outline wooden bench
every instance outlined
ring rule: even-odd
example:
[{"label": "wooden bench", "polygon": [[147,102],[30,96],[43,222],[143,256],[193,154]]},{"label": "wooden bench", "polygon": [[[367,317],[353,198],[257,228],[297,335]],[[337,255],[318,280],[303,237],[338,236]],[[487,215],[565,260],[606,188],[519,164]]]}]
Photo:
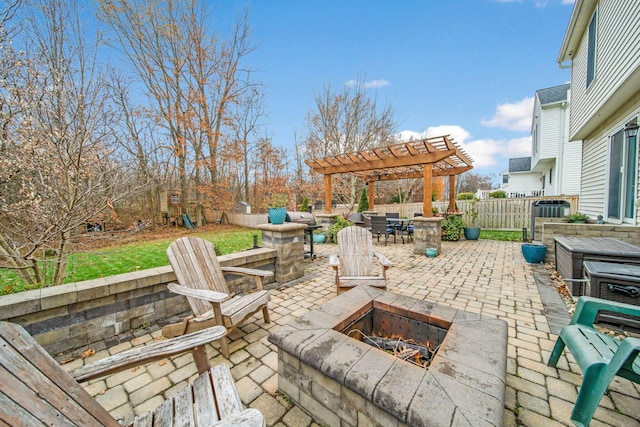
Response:
[{"label": "wooden bench", "polygon": [[578,299],[575,313],[569,325],[563,328],[553,349],[548,362],[548,366],[556,366],[565,345],[570,351],[583,372],[584,377],[572,413],[571,419],[577,426],[588,426],[596,410],[602,397],[613,377],[617,375],[628,379],[633,382],[640,383],[640,338],[629,337],[623,340],[619,340],[596,330],[593,325],[600,311],[606,311],[640,317],[640,307],[633,305],[584,296]]},{"label": "wooden bench", "polygon": [[111,373],[187,351],[192,351],[200,375],[172,399],[166,401],[153,411],[136,417],[131,426],[166,426],[181,425],[204,426],[264,426],[264,419],[261,413],[255,409],[244,409],[229,368],[224,364],[210,368],[204,345],[223,336],[227,332],[224,327],[218,326],[169,340],[161,341],[108,357],[91,365],[87,365],[69,374],[19,325],[7,322],[0,322],[0,426],[36,426],[41,425],[64,426],[121,426],[75,379],[84,381]]}]

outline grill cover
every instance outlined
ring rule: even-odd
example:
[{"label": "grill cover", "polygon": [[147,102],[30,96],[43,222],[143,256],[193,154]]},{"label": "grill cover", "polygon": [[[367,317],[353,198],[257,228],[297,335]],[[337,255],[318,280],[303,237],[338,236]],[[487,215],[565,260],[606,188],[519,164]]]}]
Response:
[{"label": "grill cover", "polygon": [[286,212],[286,222],[290,222],[306,224],[308,226],[316,226],[316,221],[315,217],[312,213],[306,212]]}]

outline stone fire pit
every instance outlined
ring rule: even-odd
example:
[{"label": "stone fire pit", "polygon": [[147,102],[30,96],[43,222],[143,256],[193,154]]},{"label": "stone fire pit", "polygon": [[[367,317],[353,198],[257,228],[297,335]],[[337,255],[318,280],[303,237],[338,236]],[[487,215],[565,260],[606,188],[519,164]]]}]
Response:
[{"label": "stone fire pit", "polygon": [[[278,347],[278,388],[321,424],[334,427],[347,426],[503,426],[503,420],[507,351],[507,325],[504,321],[371,288],[358,287],[344,293],[271,334],[268,339]],[[417,366],[341,333],[346,327],[373,309],[388,312],[415,321],[427,323],[440,330],[446,330],[446,334],[428,369]]]}]

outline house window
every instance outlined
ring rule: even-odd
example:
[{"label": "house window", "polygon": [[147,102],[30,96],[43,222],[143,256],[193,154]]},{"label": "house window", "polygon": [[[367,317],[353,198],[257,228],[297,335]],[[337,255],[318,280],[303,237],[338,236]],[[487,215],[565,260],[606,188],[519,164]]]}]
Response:
[{"label": "house window", "polygon": [[588,88],[595,76],[596,47],[596,31],[597,9],[593,15],[588,28],[588,41],[587,64],[587,70],[586,85]]},{"label": "house window", "polygon": [[552,167],[549,171],[549,183],[551,186],[552,182],[552,171],[553,173]]},{"label": "house window", "polygon": [[509,175],[505,174],[502,177],[502,183],[504,184],[508,184],[509,182]]}]

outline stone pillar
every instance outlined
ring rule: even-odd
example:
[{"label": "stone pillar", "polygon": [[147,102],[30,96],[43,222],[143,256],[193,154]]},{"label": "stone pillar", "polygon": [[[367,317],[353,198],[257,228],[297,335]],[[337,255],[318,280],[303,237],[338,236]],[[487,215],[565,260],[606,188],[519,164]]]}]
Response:
[{"label": "stone pillar", "polygon": [[417,217],[413,218],[414,230],[414,246],[413,253],[418,254],[425,255],[425,248],[430,247],[437,248],[437,253],[441,254],[441,222],[443,218],[439,217]]},{"label": "stone pillar", "polygon": [[275,264],[275,279],[278,283],[282,283],[305,276],[304,275],[304,231],[306,228],[306,224],[290,223],[285,223],[281,225],[267,224],[260,224],[256,227],[262,231],[262,243],[263,247],[276,250],[277,254]]}]

